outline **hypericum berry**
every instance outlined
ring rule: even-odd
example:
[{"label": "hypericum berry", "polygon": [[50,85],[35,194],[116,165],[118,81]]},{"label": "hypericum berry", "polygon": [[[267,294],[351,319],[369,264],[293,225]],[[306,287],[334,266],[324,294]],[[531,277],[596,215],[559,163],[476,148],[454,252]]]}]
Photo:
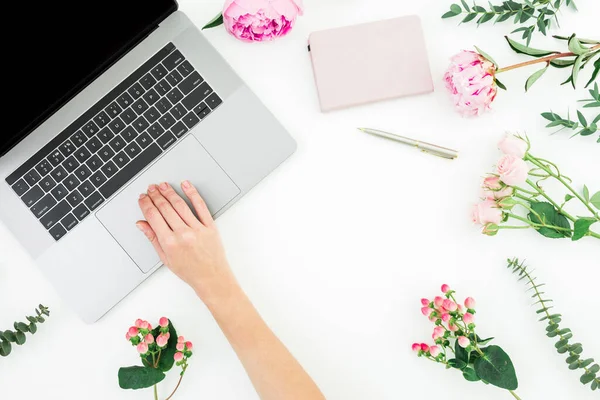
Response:
[{"label": "hypericum berry", "polygon": [[465,313],[463,317],[463,321],[467,324],[470,324],[474,322],[474,318],[473,314],[467,313]]},{"label": "hypericum berry", "polygon": [[441,287],[441,291],[444,293],[448,293],[446,292],[450,291],[450,289],[449,285],[445,284],[444,283]]},{"label": "hypericum berry", "polygon": [[464,303],[467,308],[472,310],[475,309],[476,305],[476,302],[472,297],[468,297],[465,301]]},{"label": "hypericum berry", "polygon": [[431,356],[436,357],[441,353],[441,348],[438,346],[431,346],[429,350],[431,355]]},{"label": "hypericum berry", "polygon": [[464,336],[460,336],[458,339],[458,343],[462,348],[466,348],[471,344],[470,340],[466,337]]}]

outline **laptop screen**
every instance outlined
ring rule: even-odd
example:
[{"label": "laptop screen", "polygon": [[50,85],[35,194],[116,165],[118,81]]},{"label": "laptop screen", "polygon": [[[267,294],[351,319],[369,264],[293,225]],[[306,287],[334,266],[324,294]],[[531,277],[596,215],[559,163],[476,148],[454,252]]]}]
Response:
[{"label": "laptop screen", "polygon": [[[176,0],[123,0],[49,1],[32,2],[13,0],[3,7],[4,26],[3,61],[5,70],[3,82],[5,102],[9,107],[4,109],[4,123],[0,132],[0,155],[6,152],[91,82],[155,27],[163,19],[177,8]],[[53,136],[60,132],[47,132]]]}]

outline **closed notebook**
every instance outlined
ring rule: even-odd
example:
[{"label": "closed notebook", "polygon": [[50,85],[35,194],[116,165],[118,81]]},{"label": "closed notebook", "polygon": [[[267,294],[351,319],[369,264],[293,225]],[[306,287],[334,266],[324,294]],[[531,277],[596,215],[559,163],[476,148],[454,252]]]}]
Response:
[{"label": "closed notebook", "polygon": [[315,32],[310,35],[309,48],[322,112],[406,96],[432,92],[433,85],[422,27],[418,16],[407,16],[387,20]]}]

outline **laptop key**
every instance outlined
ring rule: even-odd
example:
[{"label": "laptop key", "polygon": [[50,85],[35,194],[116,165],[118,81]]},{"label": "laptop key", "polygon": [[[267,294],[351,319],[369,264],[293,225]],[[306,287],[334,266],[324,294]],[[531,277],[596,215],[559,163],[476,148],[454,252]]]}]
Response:
[{"label": "laptop key", "polygon": [[182,104],[189,110],[191,110],[195,107],[208,96],[212,92],[212,88],[205,82],[204,82],[191,92],[182,100]]},{"label": "laptop key", "polygon": [[[93,136],[98,132],[100,128],[98,127],[94,121],[90,121],[81,129],[85,134],[88,138]],[[100,120],[101,122],[107,119],[105,118],[101,118]]]},{"label": "laptop key", "polygon": [[90,212],[84,203],[79,205],[73,211],[73,213],[78,220],[81,221],[87,217],[90,213]]},{"label": "laptop key", "polygon": [[114,120],[109,123],[109,127],[114,134],[118,134],[119,133],[124,129],[126,125],[123,121],[118,115]]},{"label": "laptop key", "polygon": [[91,174],[91,172],[87,166],[86,165],[82,165],[75,171],[75,175],[82,181],[83,181],[88,178]]},{"label": "laptop key", "polygon": [[177,84],[183,80],[183,78],[180,73],[175,70],[173,70],[167,75],[165,79],[173,86],[177,86]]},{"label": "laptop key", "polygon": [[187,111],[184,106],[180,103],[176,105],[170,110],[170,112],[176,120],[178,120],[184,117],[187,113]]},{"label": "laptop key", "polygon": [[[97,124],[99,129],[103,128],[105,126],[110,122],[110,118],[106,113],[105,111],[102,111],[92,119]],[[89,137],[96,133],[92,133],[85,132],[88,136]],[[97,128],[96,132],[99,130]]]},{"label": "laptop key", "polygon": [[149,133],[144,133],[137,137],[136,139],[136,143],[143,149],[145,149],[151,142],[152,144],[152,140],[148,134]]},{"label": "laptop key", "polygon": [[218,93],[212,93],[211,95],[207,97],[206,102],[211,109],[213,110],[221,104],[222,102],[221,98],[216,94]]},{"label": "laptop key", "polygon": [[68,140],[62,144],[59,148],[60,152],[66,157],[72,153],[76,150],[76,147]]},{"label": "laptop key", "polygon": [[97,188],[99,187],[106,182],[107,179],[101,171],[97,171],[90,179],[90,180],[95,187]]},{"label": "laptop key", "polygon": [[164,65],[169,71],[174,69],[175,68],[184,61],[185,61],[185,59],[179,50],[175,50],[168,56],[162,62]]},{"label": "laptop key", "polygon": [[109,180],[98,190],[106,199],[116,192],[138,173],[151,163],[154,159],[158,157],[162,152],[160,148],[156,143],[152,143],[134,159]]},{"label": "laptop key", "polygon": [[67,172],[62,166],[57,166],[52,172],[51,170],[50,176],[52,176],[56,182],[60,182],[67,177],[68,173]]},{"label": "laptop key", "polygon": [[89,197],[95,190],[95,188],[93,184],[88,180],[81,184],[78,188],[79,194],[80,192],[83,196],[84,197]]},{"label": "laptop key", "polygon": [[44,192],[37,184],[36,186],[32,187],[29,191],[22,196],[22,199],[25,204],[29,207],[30,207],[43,197],[45,193]]},{"label": "laptop key", "polygon": [[132,107],[138,115],[142,115],[148,108],[149,107],[147,103],[145,102],[143,98],[140,98],[134,103]]},{"label": "laptop key", "polygon": [[63,183],[67,190],[70,191],[74,190],[80,184],[80,180],[73,174],[70,174],[63,182]]},{"label": "laptop key", "polygon": [[133,127],[129,126],[122,132],[121,133],[121,137],[128,143],[130,142],[137,137],[138,134]]},{"label": "laptop key", "polygon": [[188,129],[192,129],[196,124],[200,122],[200,120],[196,114],[192,111],[190,111],[183,119],[183,121],[188,128]]},{"label": "laptop key", "polygon": [[167,73],[168,72],[163,65],[159,64],[151,70],[151,73],[153,77],[157,80],[159,80],[163,78]]},{"label": "laptop key", "polygon": [[132,124],[138,133],[140,133],[147,129],[149,126],[149,124],[147,120],[142,116],[141,116]]},{"label": "laptop key", "polygon": [[107,178],[111,178],[117,171],[118,170],[116,166],[113,162],[114,161],[108,161],[101,169],[101,170]]},{"label": "laptop key", "polygon": [[18,196],[22,196],[24,194],[29,190],[30,186],[26,183],[24,179],[20,179],[12,185],[12,187],[15,192]]},{"label": "laptop key", "polygon": [[158,111],[154,106],[151,106],[144,114],[144,116],[150,124],[154,123],[160,116],[161,115]]},{"label": "laptop key", "polygon": [[90,151],[85,147],[81,147],[83,148],[78,149],[76,153],[75,152],[75,157],[79,163],[82,163],[86,161],[91,155]]},{"label": "laptop key", "polygon": [[167,111],[171,109],[172,105],[170,101],[166,98],[164,98],[155,104],[155,105],[158,110],[162,114],[166,113]]},{"label": "laptop key", "polygon": [[107,162],[115,155],[115,153],[109,145],[105,145],[98,153],[98,155],[102,160],[102,161],[106,163]]},{"label": "laptop key", "polygon": [[[115,135],[114,136],[113,132],[107,127],[101,130],[97,136],[102,142],[104,144],[108,143]],[[93,141],[96,138],[92,138]]]},{"label": "laptop key", "polygon": [[119,96],[116,101],[122,109],[125,109],[130,106],[133,102],[133,98],[126,92]]},{"label": "laptop key", "polygon": [[159,95],[163,96],[167,93],[172,89],[171,85],[165,80],[167,79],[163,79],[154,86],[154,88]]},{"label": "laptop key", "polygon": [[78,205],[82,202],[84,198],[82,194],[76,190],[72,192],[71,192],[67,198],[67,200],[72,207],[76,207]]},{"label": "laptop key", "polygon": [[56,182],[53,180],[51,176],[47,176],[41,180],[40,183],[41,188],[47,193],[53,188],[56,186]]},{"label": "laptop key", "polygon": [[130,87],[127,91],[130,96],[135,100],[139,98],[145,91],[141,85],[140,83],[136,83]]},{"label": "laptop key", "polygon": [[158,101],[160,96],[158,94],[155,90],[151,88],[151,89],[146,92],[143,96],[143,98],[149,105],[153,105],[156,101]]},{"label": "laptop key", "polygon": [[177,69],[182,75],[183,77],[187,77],[188,75],[194,71],[194,69],[189,62],[189,61],[186,60],[178,66]]},{"label": "laptop key", "polygon": [[78,223],[77,219],[73,214],[69,213],[60,221],[62,226],[68,231],[72,230]]},{"label": "laptop key", "polygon": [[134,142],[130,143],[126,146],[125,151],[130,158],[134,158],[135,157],[141,152],[141,148]]},{"label": "laptop key", "polygon": [[45,228],[48,229],[50,228],[60,221],[65,215],[71,211],[71,208],[67,202],[63,200],[59,203],[53,208],[44,215],[40,220],[40,221]]},{"label": "laptop key", "polygon": [[175,143],[176,139],[176,138],[172,133],[168,132],[166,133],[156,140],[156,143],[163,149],[161,150],[165,150]]},{"label": "laptop key", "polygon": [[39,173],[34,169],[33,169],[26,174],[25,173],[24,180],[31,186],[32,186],[40,180],[41,180],[41,177]]},{"label": "laptop key", "polygon": [[184,123],[180,121],[179,121],[171,128],[171,132],[178,138],[182,137],[188,130]]},{"label": "laptop key", "polygon": [[120,116],[124,122],[127,125],[134,121],[137,117],[137,115],[133,109],[131,108],[129,108],[124,111],[123,112]]},{"label": "laptop key", "polygon": [[42,176],[44,176],[50,172],[52,168],[51,164],[46,160],[43,160],[35,167],[36,171]]},{"label": "laptop key", "polygon": [[174,88],[168,93],[167,93],[166,97],[172,102],[170,103],[176,104],[184,97],[180,90],[178,88]]},{"label": "laptop key", "polygon": [[99,192],[94,192],[90,197],[85,200],[85,205],[92,211],[99,207],[104,201],[103,197],[102,196]]},{"label": "laptop key", "polygon": [[47,160],[55,167],[61,163],[65,158],[60,151],[57,150],[53,152],[52,153],[51,155],[47,157]]},{"label": "laptop key", "polygon": [[163,127],[162,127],[158,121],[151,126],[149,127],[147,131],[152,138],[156,139],[162,135],[165,131]]},{"label": "laptop key", "polygon": [[60,224],[58,224],[48,230],[50,234],[54,239],[56,241],[57,241],[61,239],[67,232],[64,227]]},{"label": "laptop key", "polygon": [[51,192],[53,196],[54,196],[56,200],[60,201],[61,200],[66,196],[68,192],[66,188],[61,184],[58,184]]},{"label": "laptop key", "polygon": [[176,122],[172,115],[168,114],[166,114],[161,117],[159,121],[162,126],[165,130],[167,130]]},{"label": "laptop key", "polygon": [[140,79],[141,86],[142,85],[145,90],[149,90],[156,82],[156,79],[149,73]]},{"label": "laptop key", "polygon": [[122,111],[122,109],[115,101],[105,108],[105,112],[112,118],[114,118],[118,116]]},{"label": "laptop key", "polygon": [[46,212],[50,210],[50,208],[57,204],[57,202],[52,195],[48,193],[40,200],[34,205],[30,209],[33,213],[38,219],[43,216]]},{"label": "laptop key", "polygon": [[99,137],[93,137],[88,141],[86,145],[85,145],[90,152],[92,154],[96,152],[103,146],[102,142],[97,138]]},{"label": "laptop key", "polygon": [[86,164],[91,171],[94,172],[101,167],[103,163],[98,155],[93,155],[86,163]]},{"label": "laptop key", "polygon": [[193,73],[186,78],[180,83],[178,87],[182,92],[185,95],[189,94],[192,90],[202,83],[204,80],[197,71],[194,71]]},{"label": "laptop key", "polygon": [[120,150],[124,147],[126,143],[125,142],[121,136],[116,136],[109,144],[115,152],[121,151]]},{"label": "laptop key", "polygon": [[84,131],[80,130],[70,137],[71,140],[76,147],[80,147],[81,146],[86,142],[88,138],[87,137],[83,132]]},{"label": "laptop key", "polygon": [[113,159],[112,161],[120,168],[122,168],[128,163],[130,159],[129,158],[124,152],[125,151],[122,151],[116,155]]}]

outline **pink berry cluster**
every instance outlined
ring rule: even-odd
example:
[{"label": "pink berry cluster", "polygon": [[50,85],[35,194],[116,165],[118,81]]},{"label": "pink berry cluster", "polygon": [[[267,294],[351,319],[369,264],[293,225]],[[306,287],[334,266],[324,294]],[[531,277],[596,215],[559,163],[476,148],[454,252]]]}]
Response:
[{"label": "pink berry cluster", "polygon": [[[151,324],[147,321],[140,319],[136,319],[134,326],[130,327],[126,334],[126,338],[134,346],[136,346],[138,352],[142,355],[146,355],[148,352],[155,353],[163,349],[167,346],[170,337],[169,328],[169,319],[163,316],[159,321],[159,331],[153,334],[153,329]],[[156,338],[154,335],[157,334]]]},{"label": "pink berry cluster", "polygon": [[189,341],[185,341],[185,337],[179,335],[176,347],[177,352],[173,355],[177,366],[183,365],[184,367],[187,366],[187,359],[191,357],[192,355],[193,344]]},{"label": "pink berry cluster", "polygon": [[472,345],[471,336],[476,338],[474,330],[476,326],[474,322],[474,318],[476,303],[472,297],[465,298],[463,305],[458,303],[454,295],[455,291],[451,290],[447,283],[440,287],[444,296],[436,296],[432,301],[425,298],[421,299],[421,310],[422,314],[435,324],[432,335],[434,345],[429,345],[425,343],[413,343],[412,348],[420,357],[424,356],[435,361],[446,363],[446,350],[451,347],[450,340],[455,340],[460,347],[467,349]]}]

